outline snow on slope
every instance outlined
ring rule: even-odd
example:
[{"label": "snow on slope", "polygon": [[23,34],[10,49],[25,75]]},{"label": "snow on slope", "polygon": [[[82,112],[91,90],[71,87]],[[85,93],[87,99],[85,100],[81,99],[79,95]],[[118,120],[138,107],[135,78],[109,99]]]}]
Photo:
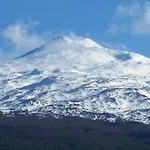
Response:
[{"label": "snow on slope", "polygon": [[68,115],[86,117],[94,119],[104,119],[113,121],[118,117],[127,120],[140,121],[138,122],[150,123],[150,69],[149,71],[150,63],[150,59],[138,54],[124,51],[117,51],[108,49],[101,46],[90,39],[74,39],[67,37],[59,37],[54,39],[46,44],[16,59],[0,64],[0,110],[4,112],[8,112],[11,110],[27,110],[31,113],[59,115],[67,116]]}]

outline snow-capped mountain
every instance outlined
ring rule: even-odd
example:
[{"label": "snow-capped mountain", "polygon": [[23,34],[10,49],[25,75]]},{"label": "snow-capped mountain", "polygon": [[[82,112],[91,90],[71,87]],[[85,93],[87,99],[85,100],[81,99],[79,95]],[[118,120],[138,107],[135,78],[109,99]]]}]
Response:
[{"label": "snow-capped mountain", "polygon": [[75,39],[68,37],[59,37],[52,40],[46,44],[16,59],[0,64],[0,110],[6,113],[10,112],[12,110],[28,110],[29,113],[48,114],[59,116],[73,116],[88,117],[94,119],[105,119],[113,121],[118,117],[127,120],[131,120],[146,123],[150,123],[150,59],[138,54],[124,51],[113,50],[105,48],[90,39],[82,38]]}]

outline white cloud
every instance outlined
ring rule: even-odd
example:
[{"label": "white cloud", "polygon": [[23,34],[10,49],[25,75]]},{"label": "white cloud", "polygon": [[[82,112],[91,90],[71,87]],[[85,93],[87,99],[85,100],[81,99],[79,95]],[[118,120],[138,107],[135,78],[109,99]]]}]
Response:
[{"label": "white cloud", "polygon": [[144,11],[141,11],[141,13],[140,17],[138,17],[134,20],[133,25],[133,31],[136,33],[150,33],[150,2],[146,2],[148,3],[145,3],[142,10]]},{"label": "white cloud", "polygon": [[37,33],[33,33],[29,30],[33,27],[39,24],[39,21],[31,22],[27,23],[29,24],[24,24],[24,23],[20,21],[16,23],[8,26],[8,27],[1,32],[1,36],[2,36],[6,39],[10,40],[13,44],[15,48],[15,49],[20,50],[27,50],[25,51],[31,50],[41,45],[45,42],[43,38],[41,38]]},{"label": "white cloud", "polygon": [[120,30],[120,26],[116,24],[112,24],[111,26],[110,24],[108,31],[106,32],[113,34],[111,35],[116,35]]},{"label": "white cloud", "polygon": [[134,16],[139,14],[140,7],[140,3],[136,1],[137,2],[135,2],[130,5],[119,5],[116,11],[116,16],[121,18],[130,17],[134,17]]},{"label": "white cloud", "polygon": [[67,36],[71,38],[72,39],[77,40],[81,40],[85,38],[81,36],[79,36],[75,33],[71,31],[67,33]]},{"label": "white cloud", "polygon": [[[116,33],[128,32],[134,34],[149,34],[150,32],[150,2],[146,2],[142,3],[135,1],[131,4],[127,5],[121,5],[117,7],[115,21],[110,27],[108,31],[110,31],[109,33],[113,34],[112,30],[113,31],[117,31]],[[115,24],[115,27],[114,25]]]}]

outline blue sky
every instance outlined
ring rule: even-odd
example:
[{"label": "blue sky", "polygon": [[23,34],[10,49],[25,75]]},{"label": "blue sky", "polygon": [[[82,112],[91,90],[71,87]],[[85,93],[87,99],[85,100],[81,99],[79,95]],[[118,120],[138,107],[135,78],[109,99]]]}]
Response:
[{"label": "blue sky", "polygon": [[94,40],[107,47],[111,48],[128,50],[142,54],[150,58],[150,53],[149,49],[150,45],[149,38],[150,40],[150,1],[142,0],[123,0],[125,1],[117,0],[63,0],[23,0],[25,1],[17,0],[2,0],[0,6],[0,19],[1,17],[0,26],[0,60],[9,59],[15,57],[35,48],[46,42],[59,33],[64,34],[74,33],[80,36],[92,38]]}]

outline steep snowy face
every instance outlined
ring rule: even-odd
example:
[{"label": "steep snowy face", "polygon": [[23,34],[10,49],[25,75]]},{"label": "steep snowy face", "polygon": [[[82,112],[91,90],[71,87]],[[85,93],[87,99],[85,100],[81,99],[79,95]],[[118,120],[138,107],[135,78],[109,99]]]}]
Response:
[{"label": "steep snowy face", "polygon": [[67,37],[58,37],[36,49],[16,59],[0,64],[0,110],[7,112],[11,110],[27,110],[31,113],[49,114],[57,116],[64,116],[68,115],[92,118],[93,119],[105,119],[113,121],[119,117],[123,119],[137,121],[146,123],[150,123],[150,69],[149,71],[150,63],[150,59],[138,54],[124,51],[117,51],[108,49],[103,47],[90,39],[82,38],[78,39],[74,39]]}]

